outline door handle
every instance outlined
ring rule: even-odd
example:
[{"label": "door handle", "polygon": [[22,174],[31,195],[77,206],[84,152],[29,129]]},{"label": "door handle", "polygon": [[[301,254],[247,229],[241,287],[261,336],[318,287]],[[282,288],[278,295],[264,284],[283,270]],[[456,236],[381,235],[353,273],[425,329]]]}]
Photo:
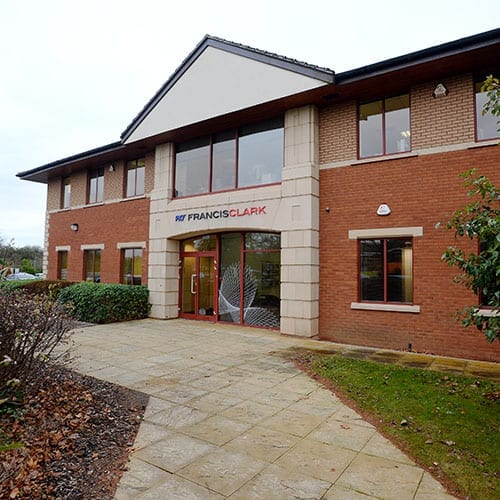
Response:
[{"label": "door handle", "polygon": [[191,293],[194,294],[196,293],[194,289],[195,284],[194,282],[196,275],[197,274],[192,274],[191,277]]}]

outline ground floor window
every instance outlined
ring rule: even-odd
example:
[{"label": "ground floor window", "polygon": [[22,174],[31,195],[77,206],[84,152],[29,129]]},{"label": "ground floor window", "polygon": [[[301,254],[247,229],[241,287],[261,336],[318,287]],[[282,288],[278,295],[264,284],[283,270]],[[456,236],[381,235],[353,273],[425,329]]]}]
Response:
[{"label": "ground floor window", "polygon": [[122,283],[129,285],[141,285],[142,281],[142,248],[128,248],[122,250]]},{"label": "ground floor window", "polygon": [[181,243],[181,276],[180,305],[181,315],[203,319],[209,319],[248,325],[276,328],[280,327],[280,235],[274,233],[235,232],[215,235],[207,235],[187,240]]},{"label": "ground floor window", "polygon": [[85,250],[85,277],[86,281],[94,282],[99,283],[101,280],[101,250],[98,249],[94,250]]},{"label": "ground floor window", "polygon": [[57,251],[58,257],[57,278],[60,280],[66,281],[67,279],[68,261],[68,251],[59,251],[58,253]]},{"label": "ground floor window", "polygon": [[412,238],[395,238],[393,239],[359,239],[360,271],[359,279],[360,301],[412,303]]}]

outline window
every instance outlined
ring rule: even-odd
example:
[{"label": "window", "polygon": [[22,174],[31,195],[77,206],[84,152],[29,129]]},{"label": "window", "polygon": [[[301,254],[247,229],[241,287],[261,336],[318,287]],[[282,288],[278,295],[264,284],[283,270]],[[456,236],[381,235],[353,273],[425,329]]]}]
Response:
[{"label": "window", "polygon": [[176,150],[175,181],[175,196],[179,197],[281,182],[281,172],[283,165],[283,145],[284,139],[283,118],[274,120],[270,120],[253,125],[240,128],[178,144]]},{"label": "window", "polygon": [[67,280],[68,258],[68,251],[61,251],[57,252],[58,256],[58,260],[57,277],[60,280],[66,281]]},{"label": "window", "polygon": [[383,99],[361,104],[359,106],[358,125],[359,123],[359,154],[360,158],[398,153],[410,151],[410,128],[409,95],[405,94],[399,96]]},{"label": "window", "polygon": [[394,239],[359,239],[360,264],[359,287],[360,301],[412,303],[412,238],[396,238]]},{"label": "window", "polygon": [[[490,308],[495,304],[495,292],[499,289],[498,282],[498,277],[492,272],[489,276],[490,279],[485,282],[483,282],[479,291],[479,302],[480,306]],[[489,242],[482,241],[479,246],[479,251],[480,261],[484,262],[484,260],[488,258],[492,250],[487,251],[494,248],[494,244],[490,246]]]},{"label": "window", "polygon": [[141,285],[142,281],[142,248],[130,248],[122,250],[122,283],[129,285]]},{"label": "window", "polygon": [[62,180],[62,188],[61,205],[63,209],[68,208],[70,207],[71,203],[71,181],[69,177],[67,177]]},{"label": "window", "polygon": [[85,250],[85,280],[98,283],[101,281],[100,270],[101,272],[101,250]]},{"label": "window", "polygon": [[98,203],[103,201],[104,188],[104,168],[102,167],[97,169],[92,170],[89,175],[89,190],[88,203]]},{"label": "window", "polygon": [[[486,79],[487,75],[483,75],[482,77],[475,77],[475,102],[476,124],[476,137],[478,141],[490,139],[494,139],[500,137],[498,118],[489,112],[483,116],[483,108],[488,99],[487,92],[481,92],[481,88],[485,79]],[[493,76],[498,76],[498,72]]]},{"label": "window", "polygon": [[127,174],[126,185],[126,197],[142,196],[144,193],[145,169],[145,159],[141,158],[131,161],[127,162],[126,167]]}]

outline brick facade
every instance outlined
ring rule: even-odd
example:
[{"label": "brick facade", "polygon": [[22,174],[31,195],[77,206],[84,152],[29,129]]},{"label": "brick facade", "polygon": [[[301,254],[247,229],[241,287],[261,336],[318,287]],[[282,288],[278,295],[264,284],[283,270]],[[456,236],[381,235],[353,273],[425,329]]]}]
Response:
[{"label": "brick facade", "polygon": [[[459,174],[475,166],[485,175],[500,183],[498,164],[500,157],[500,147],[490,146],[453,152],[375,162],[348,167],[322,169],[320,177],[320,232],[321,236],[320,259],[320,337],[338,342],[397,349],[405,349],[410,342],[414,350],[460,357],[494,360],[500,359],[500,346],[488,344],[481,333],[472,328],[466,329],[454,320],[454,312],[466,305],[474,304],[477,299],[462,286],[453,283],[453,277],[457,272],[440,261],[441,256],[447,246],[454,243],[453,235],[442,228],[435,229],[436,222],[447,222],[454,210],[469,202]],[[413,263],[414,303],[420,305],[420,314],[351,309],[351,303],[358,301],[358,242],[348,238],[348,230],[423,226],[423,236],[413,238]],[[393,212],[387,217],[376,216],[376,209],[382,203],[388,204]],[[463,241],[464,248],[474,250],[469,241]]]},{"label": "brick facade", "polygon": [[[68,273],[67,280],[72,281],[79,281],[84,280],[84,253],[81,249],[81,245],[90,245],[103,244],[104,248],[101,253],[101,282],[106,283],[119,283],[121,279],[121,252],[117,247],[117,243],[136,242],[146,242],[146,247],[143,251],[142,268],[143,284],[147,284],[149,225],[149,218],[150,202],[148,198],[124,201],[120,203],[90,206],[78,210],[64,211],[50,214],[49,218],[48,261],[48,279],[57,279],[57,256],[56,247],[70,247],[68,255]],[[78,224],[78,231],[71,231],[70,226],[74,223]]]},{"label": "brick facade", "polygon": [[[500,185],[500,149],[493,140],[476,143],[473,70],[485,69],[498,51],[498,35],[488,33],[449,44],[337,75],[324,69],[307,67],[307,78],[318,78],[312,88],[265,102],[260,101],[211,115],[185,122],[197,109],[191,98],[185,102],[168,101],[168,89],[181,87],[193,64],[174,76],[174,87],[164,86],[166,94],[157,95],[122,135],[122,141],[31,171],[24,178],[48,183],[45,267],[49,280],[57,278],[57,250],[69,250],[68,280],[84,280],[84,247],[101,246],[101,282],[116,283],[121,280],[121,247],[135,243],[143,248],[142,282],[149,285],[152,317],[170,318],[179,316],[179,242],[186,238],[224,232],[273,232],[281,235],[280,274],[281,333],[319,337],[325,340],[384,348],[405,349],[451,356],[500,361],[500,344],[488,344],[480,332],[460,326],[454,312],[477,301],[476,296],[452,281],[457,271],[441,262],[441,255],[455,237],[443,227],[454,211],[469,202],[459,174],[473,167]],[[284,163],[280,182],[174,199],[175,144],[277,116],[284,118]],[[361,302],[358,293],[359,259],[358,237],[368,231],[381,237],[408,232],[412,234],[412,304]],[[409,93],[411,151],[373,158],[358,159],[358,102],[400,95]],[[139,154],[145,155],[145,196],[125,199],[126,162]],[[104,169],[104,202],[87,206],[88,172],[101,158]],[[265,207],[263,216],[243,218],[190,218],[188,214],[241,210],[256,205]],[[61,176],[71,172],[71,208],[61,210]],[[288,86],[295,71],[304,77],[302,63],[287,62],[288,69],[280,76]],[[236,93],[228,93],[228,102],[254,90],[243,80]],[[248,54],[253,50],[245,47],[241,56],[263,65],[263,53]],[[447,87],[447,95],[435,99],[433,92],[439,82]],[[183,127],[170,129],[164,124],[180,117]],[[376,215],[381,203],[391,208],[390,216]],[[210,36],[199,47],[196,57],[204,57],[203,46],[211,46]],[[470,241],[462,241],[464,250],[477,250]],[[225,41],[218,40],[213,50],[224,50]],[[274,86],[275,79],[261,82],[264,89]],[[203,79],[195,78],[201,92],[205,90]],[[206,78],[219,74],[212,67]],[[407,137],[407,124],[398,132]],[[78,224],[78,231],[71,231],[70,224]],[[228,52],[235,56],[232,44]]]}]

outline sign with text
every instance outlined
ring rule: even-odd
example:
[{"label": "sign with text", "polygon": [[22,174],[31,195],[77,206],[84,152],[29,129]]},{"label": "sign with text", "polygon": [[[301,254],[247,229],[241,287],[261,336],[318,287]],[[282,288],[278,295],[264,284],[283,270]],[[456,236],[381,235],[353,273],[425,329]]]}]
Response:
[{"label": "sign with text", "polygon": [[266,215],[266,206],[249,206],[251,207],[239,208],[234,208],[218,210],[193,212],[182,214],[175,214],[175,222],[198,221],[212,219],[220,219],[238,217],[243,217],[255,215]]}]

